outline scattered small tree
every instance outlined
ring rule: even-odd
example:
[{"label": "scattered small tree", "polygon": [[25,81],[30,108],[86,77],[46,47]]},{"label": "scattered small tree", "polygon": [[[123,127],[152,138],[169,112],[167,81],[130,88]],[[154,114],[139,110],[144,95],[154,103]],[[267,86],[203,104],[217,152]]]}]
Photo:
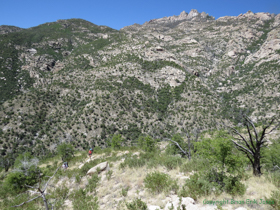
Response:
[{"label": "scattered small tree", "polygon": [[74,155],[74,147],[70,144],[64,143],[60,145],[57,148],[58,154],[61,155],[62,161],[67,161],[71,160],[71,159]]},{"label": "scattered small tree", "polygon": [[138,146],[143,150],[147,152],[150,152],[155,151],[156,147],[156,142],[152,137],[148,135],[149,136],[140,136],[137,141],[138,141]]},{"label": "scattered small tree", "polygon": [[111,147],[114,149],[120,149],[121,147],[121,145],[124,140],[121,135],[122,134],[117,134],[113,135],[113,136],[111,140]]}]

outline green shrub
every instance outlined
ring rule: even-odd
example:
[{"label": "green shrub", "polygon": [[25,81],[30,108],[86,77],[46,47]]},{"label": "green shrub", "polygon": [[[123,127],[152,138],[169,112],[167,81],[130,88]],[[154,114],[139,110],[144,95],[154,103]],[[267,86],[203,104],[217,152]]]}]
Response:
[{"label": "green shrub", "polygon": [[266,175],[266,176],[270,182],[271,181],[276,187],[280,188],[280,171],[277,171],[269,173],[269,175]]},{"label": "green shrub", "polygon": [[244,195],[246,191],[246,188],[244,184],[240,182],[240,177],[236,176],[229,176],[224,179],[225,187],[225,191],[229,194],[234,196],[239,195]]},{"label": "green shrub", "polygon": [[188,160],[181,165],[180,167],[180,171],[186,173],[194,171],[197,172],[202,171],[208,168],[209,168],[210,164],[208,160],[208,159],[203,158],[199,157],[194,157],[190,160]]},{"label": "green shrub", "polygon": [[200,177],[198,173],[196,173],[189,178],[191,179],[186,180],[186,182],[182,189],[179,193],[180,196],[185,197],[190,197],[196,200],[201,196],[209,195],[213,186],[206,180],[202,178],[204,177]]},{"label": "green shrub", "polygon": [[112,149],[120,149],[122,145],[121,145],[124,140],[121,135],[122,134],[119,134],[115,135],[117,134],[113,135],[113,136],[111,140],[111,145]]},{"label": "green shrub", "polygon": [[186,180],[186,182],[179,194],[183,197],[191,197],[197,201],[198,197],[210,195],[212,192],[216,195],[218,195],[225,191],[227,193],[234,196],[239,195],[244,195],[246,189],[245,185],[240,182],[241,177],[239,176],[226,176],[223,172],[219,172],[215,169],[211,169],[210,171],[206,172],[196,173],[189,178],[191,179]]},{"label": "green shrub", "polygon": [[274,209],[279,210],[280,210],[280,191],[273,191],[270,198],[266,198],[265,200],[270,201],[270,204]]},{"label": "green shrub", "polygon": [[127,166],[130,168],[137,168],[142,167],[146,164],[146,160],[142,158],[140,158],[138,159],[136,155],[135,156],[129,157],[127,157],[123,163],[121,163],[119,167],[123,169],[124,168]]},{"label": "green shrub", "polygon": [[96,190],[99,180],[100,182],[100,178],[98,177],[98,173],[93,174],[92,176],[88,181],[88,186],[87,184],[86,189],[90,192],[95,192],[96,194]]},{"label": "green shrub", "polygon": [[151,152],[155,151],[156,147],[156,142],[152,137],[148,136],[140,136],[137,141],[138,141],[138,147],[139,147],[143,150],[147,152]]},{"label": "green shrub", "polygon": [[163,156],[162,161],[161,165],[162,164],[164,166],[169,170],[175,169],[176,168],[182,164],[182,158],[178,157],[170,156]]},{"label": "green shrub", "polygon": [[126,197],[129,189],[129,187],[125,187],[127,188],[122,188],[121,193],[122,196]]},{"label": "green shrub", "polygon": [[57,148],[58,153],[61,157],[63,162],[64,161],[69,161],[73,158],[74,154],[74,149],[72,145],[70,144],[64,143],[60,145]]},{"label": "green shrub", "polygon": [[149,173],[147,175],[144,180],[145,186],[150,192],[155,193],[167,192],[171,190],[177,191],[179,187],[176,180],[172,180],[168,174],[163,173],[156,171],[155,172]]},{"label": "green shrub", "polygon": [[138,198],[134,199],[131,203],[126,203],[126,206],[128,210],[148,210],[147,204],[140,199]]},{"label": "green shrub", "polygon": [[85,191],[83,189],[79,189],[79,190],[73,192],[69,197],[72,201],[73,202],[73,206],[74,210],[81,210],[79,209],[88,210],[97,210],[99,209],[98,202],[98,198],[96,197],[92,198],[94,197],[90,195],[87,196]]},{"label": "green shrub", "polygon": [[113,172],[114,171],[110,170],[106,173],[106,176],[107,180],[110,180],[112,176]]}]

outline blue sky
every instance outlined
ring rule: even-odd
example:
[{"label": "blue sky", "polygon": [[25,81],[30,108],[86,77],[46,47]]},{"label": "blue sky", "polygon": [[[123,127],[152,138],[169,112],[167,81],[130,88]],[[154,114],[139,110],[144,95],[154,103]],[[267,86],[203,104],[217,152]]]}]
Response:
[{"label": "blue sky", "polygon": [[166,16],[179,15],[184,9],[187,13],[192,9],[196,9],[200,12],[205,12],[212,16],[214,16],[216,19],[223,16],[236,16],[249,10],[255,13],[259,12],[280,13],[280,0],[191,0],[193,1],[185,0],[140,0],[142,1],[134,0],[66,0],[0,0],[0,25],[12,25],[24,28],[27,28],[48,22],[52,22],[60,19],[81,18],[98,25],[105,25],[117,29],[136,23],[142,24],[150,19],[159,18]]}]

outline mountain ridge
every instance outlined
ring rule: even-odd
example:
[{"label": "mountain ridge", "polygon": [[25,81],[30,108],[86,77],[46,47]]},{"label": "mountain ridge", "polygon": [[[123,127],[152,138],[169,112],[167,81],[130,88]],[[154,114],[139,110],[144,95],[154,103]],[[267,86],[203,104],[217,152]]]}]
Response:
[{"label": "mountain ridge", "polygon": [[161,18],[138,25],[127,26],[118,31],[105,26],[99,26],[81,19],[60,20],[27,29],[13,31],[0,35],[0,43],[2,50],[0,56],[1,75],[0,85],[2,89],[0,119],[1,117],[1,134],[6,140],[1,142],[2,156],[12,151],[25,150],[27,145],[35,147],[27,149],[35,153],[46,147],[51,151],[62,142],[73,142],[76,147],[82,149],[94,144],[105,147],[112,134],[121,133],[130,145],[140,134],[148,134],[158,138],[167,137],[177,132],[181,133],[199,130],[214,129],[224,121],[229,124],[239,124],[240,114],[247,113],[257,122],[279,113],[279,85],[280,35],[280,15],[248,12],[242,15],[232,17],[226,16],[216,20],[207,14],[192,10],[189,14],[183,12],[178,16]]}]

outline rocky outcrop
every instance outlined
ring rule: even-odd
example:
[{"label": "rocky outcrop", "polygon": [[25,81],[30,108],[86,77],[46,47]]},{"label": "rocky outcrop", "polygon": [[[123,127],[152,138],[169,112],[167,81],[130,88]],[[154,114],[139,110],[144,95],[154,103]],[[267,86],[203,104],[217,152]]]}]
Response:
[{"label": "rocky outcrop", "polygon": [[106,170],[109,167],[108,162],[103,162],[90,169],[87,173],[87,175],[91,175],[98,172],[99,173]]},{"label": "rocky outcrop", "polygon": [[0,34],[6,34],[14,32],[19,32],[17,31],[25,30],[23,29],[15,26],[1,25],[0,28]]}]

